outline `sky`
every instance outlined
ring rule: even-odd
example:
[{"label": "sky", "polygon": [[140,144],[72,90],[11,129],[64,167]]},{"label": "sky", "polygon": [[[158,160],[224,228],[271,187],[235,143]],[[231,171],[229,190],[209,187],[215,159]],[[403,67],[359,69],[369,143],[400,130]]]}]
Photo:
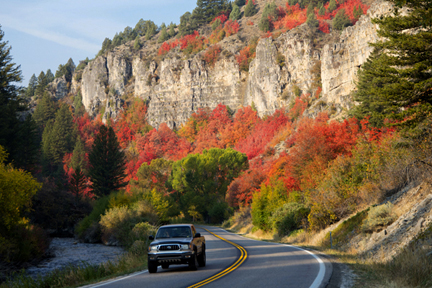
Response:
[{"label": "sky", "polygon": [[65,64],[71,57],[76,65],[87,57],[92,60],[101,48],[103,40],[107,37],[112,39],[117,32],[123,31],[125,27],[129,26],[133,28],[140,19],[153,20],[159,27],[163,22],[167,24],[171,22],[178,24],[181,15],[188,11],[191,12],[196,6],[196,0],[46,0],[0,0],[0,24],[4,34],[3,41],[7,41],[12,48],[10,53],[14,63],[21,66],[23,81],[19,84],[26,87],[32,74],[39,75],[41,71],[45,72],[50,68],[54,75],[60,64]]}]

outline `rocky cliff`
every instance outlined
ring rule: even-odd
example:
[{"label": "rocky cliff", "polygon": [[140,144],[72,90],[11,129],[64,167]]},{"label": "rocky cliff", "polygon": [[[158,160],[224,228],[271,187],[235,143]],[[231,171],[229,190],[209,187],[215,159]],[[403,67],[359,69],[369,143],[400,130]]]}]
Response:
[{"label": "rocky cliff", "polygon": [[155,57],[156,53],[126,53],[118,48],[104,56],[99,56],[84,69],[80,83],[74,83],[74,89],[80,85],[84,105],[88,111],[95,112],[102,107],[113,116],[121,106],[121,99],[128,89],[134,96],[148,100],[148,119],[150,124],[156,127],[165,121],[171,127],[178,127],[199,108],[207,107],[211,109],[220,103],[229,106],[233,111],[244,105],[254,104],[260,115],[272,113],[277,109],[289,105],[299,91],[306,93],[313,93],[321,81],[322,87],[321,102],[341,108],[351,106],[349,96],[355,87],[356,72],[373,50],[367,43],[377,41],[376,26],[371,23],[371,18],[389,12],[391,7],[388,3],[379,1],[374,3],[365,15],[353,26],[345,29],[339,37],[338,32],[333,32],[335,41],[327,44],[322,48],[315,44],[316,40],[306,35],[307,25],[305,24],[281,35],[277,39],[265,38],[260,40],[256,49],[256,58],[251,62],[249,73],[239,72],[239,68],[234,56],[244,44],[238,35],[231,36],[219,43],[223,50],[214,67],[210,67],[202,59],[202,52],[185,59],[183,54],[170,53],[162,60]]}]

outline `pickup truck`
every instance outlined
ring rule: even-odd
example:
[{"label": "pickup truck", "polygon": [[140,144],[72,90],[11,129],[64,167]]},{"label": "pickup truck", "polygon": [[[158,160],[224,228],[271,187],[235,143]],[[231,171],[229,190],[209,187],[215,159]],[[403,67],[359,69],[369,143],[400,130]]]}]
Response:
[{"label": "pickup truck", "polygon": [[204,267],[206,264],[205,238],[198,233],[192,224],[173,224],[171,225],[164,225],[159,228],[155,236],[148,236],[151,241],[148,250],[148,269],[149,273],[156,273],[159,265],[164,269],[168,269],[171,264],[188,264],[191,270],[197,270],[197,266]]}]

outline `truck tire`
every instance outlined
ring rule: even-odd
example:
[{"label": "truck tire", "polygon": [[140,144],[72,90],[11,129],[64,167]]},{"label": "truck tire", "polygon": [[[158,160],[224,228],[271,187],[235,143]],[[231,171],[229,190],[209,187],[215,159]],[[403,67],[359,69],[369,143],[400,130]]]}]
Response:
[{"label": "truck tire", "polygon": [[148,269],[149,273],[156,273],[157,271],[157,263],[156,263],[153,261],[149,261],[148,264]]},{"label": "truck tire", "polygon": [[198,256],[198,263],[200,267],[205,267],[206,263],[206,258],[205,245],[202,249],[202,253]]},{"label": "truck tire", "polygon": [[194,271],[197,270],[198,266],[198,262],[196,252],[192,257],[189,262],[189,268]]}]

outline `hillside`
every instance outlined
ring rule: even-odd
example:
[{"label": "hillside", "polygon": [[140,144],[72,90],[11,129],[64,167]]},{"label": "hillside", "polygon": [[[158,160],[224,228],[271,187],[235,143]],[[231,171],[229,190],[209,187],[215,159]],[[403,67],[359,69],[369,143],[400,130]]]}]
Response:
[{"label": "hillside", "polygon": [[[107,115],[115,116],[122,103],[135,96],[148,101],[148,120],[152,126],[157,127],[162,123],[167,123],[169,127],[180,127],[197,109],[206,107],[213,109],[220,103],[228,106],[234,111],[243,106],[254,104],[260,116],[272,114],[276,109],[293,105],[295,98],[301,94],[308,95],[309,114],[314,115],[320,111],[329,111],[332,115],[352,106],[349,96],[354,88],[356,70],[365,62],[372,50],[368,43],[377,40],[376,26],[371,23],[371,18],[388,13],[391,7],[388,3],[379,1],[372,4],[366,15],[360,17],[354,26],[346,28],[341,33],[335,29],[330,33],[325,33],[304,23],[292,29],[288,29],[291,20],[279,16],[279,29],[274,28],[270,38],[261,38],[256,47],[256,54],[251,54],[248,66],[241,68],[240,52],[258,37],[265,34],[258,27],[266,1],[258,1],[257,5],[258,13],[251,17],[244,17],[239,20],[238,32],[217,42],[220,50],[210,64],[205,60],[212,43],[205,43],[215,35],[210,26],[202,27],[199,31],[203,47],[190,53],[178,46],[161,55],[161,44],[157,42],[160,32],[147,41],[144,36],[139,39],[141,49],[134,49],[134,41],[119,46],[90,61],[84,69],[76,71],[72,78],[71,95],[81,91],[82,101],[87,111],[94,115],[103,109]],[[342,4],[340,8],[353,7],[361,3],[351,0]],[[331,19],[335,12],[323,15],[323,19]],[[285,12],[284,1],[279,1],[280,9]],[[322,20],[322,23],[332,23],[328,20]],[[171,43],[179,40],[169,40],[165,43]],[[369,7],[362,3],[365,10]],[[307,13],[303,11],[290,13]]]}]

